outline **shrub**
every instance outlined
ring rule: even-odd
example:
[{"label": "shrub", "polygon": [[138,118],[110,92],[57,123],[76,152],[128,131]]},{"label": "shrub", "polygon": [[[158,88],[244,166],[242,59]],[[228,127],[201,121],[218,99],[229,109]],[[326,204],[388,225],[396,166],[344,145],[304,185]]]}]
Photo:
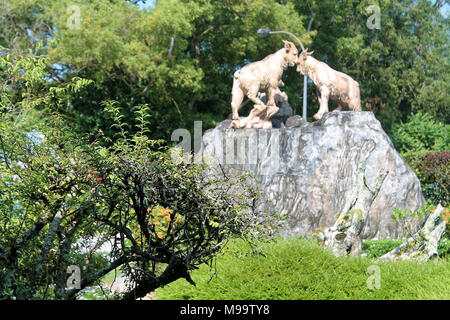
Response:
[{"label": "shrub", "polygon": [[[210,175],[206,164],[184,163],[175,164],[167,149],[145,136],[145,117],[149,114],[145,106],[136,107],[136,112],[141,124],[139,133],[128,137],[120,120],[119,109],[111,104],[107,111],[112,113],[122,136],[108,147],[101,146],[101,135],[98,142],[88,145],[81,138],[61,129],[48,126],[39,130],[45,138],[35,144],[26,132],[15,127],[14,121],[0,121],[0,156],[0,160],[0,299],[75,299],[82,295],[81,290],[96,283],[108,272],[120,267],[132,284],[127,292],[118,298],[130,300],[144,296],[158,287],[182,277],[191,281],[190,271],[198,265],[212,260],[232,234],[244,237],[249,240],[269,235],[276,226],[258,222],[254,205],[259,194],[257,188],[248,183],[249,176],[229,177],[224,174]],[[87,254],[79,254],[73,249],[96,237],[104,241],[114,239],[111,251],[104,257],[96,254],[100,247],[95,247]],[[79,286],[66,288],[66,267],[75,264],[84,271]]]},{"label": "shrub", "polygon": [[387,239],[381,239],[379,240],[369,240],[363,241],[362,246],[362,252],[363,254],[367,254],[367,257],[372,258],[378,258],[391,251],[395,248],[402,243],[402,240]]},{"label": "shrub", "polygon": [[441,238],[438,248],[438,251],[439,257],[449,257],[450,255],[450,229],[447,225],[447,230],[445,235]]},{"label": "shrub", "polygon": [[423,193],[425,198],[435,204],[441,203],[444,207],[449,203],[450,185],[449,176],[450,174],[449,169],[450,151],[433,151],[429,152],[425,151],[420,151],[418,152],[409,152],[403,155],[408,164],[417,175],[421,183]]},{"label": "shrub", "polygon": [[[261,214],[255,207],[260,192],[248,175],[228,176],[224,171],[201,164],[186,162],[177,163],[163,141],[150,139],[148,130],[150,111],[147,105],[139,105],[131,110],[135,115],[137,125],[131,126],[123,121],[123,113],[114,101],[104,102],[106,115],[110,115],[117,137],[113,140],[99,132],[93,141],[72,132],[68,124],[58,112],[60,104],[78,97],[79,89],[91,82],[81,79],[57,86],[46,82],[45,61],[34,58],[15,57],[11,59],[0,55],[0,68],[7,68],[6,76],[13,85],[23,81],[25,90],[14,106],[10,105],[0,115],[0,299],[77,299],[83,289],[96,283],[110,271],[119,268],[132,283],[128,291],[118,298],[135,299],[144,296],[158,287],[182,277],[191,281],[190,273],[197,265],[211,261],[232,235],[244,237],[249,241],[272,234],[278,227],[276,223],[262,223],[257,219]],[[78,287],[67,286],[67,267],[74,264],[84,268]],[[75,248],[95,239],[97,243],[83,258]],[[111,249],[105,257],[98,255],[101,243],[113,239]],[[11,100],[7,93],[0,91],[0,104]],[[36,119],[27,117],[29,113],[36,114]],[[277,222],[276,214],[269,214]],[[41,110],[35,110],[38,103]],[[211,174],[214,168],[217,174]]]},{"label": "shrub", "polygon": [[445,206],[449,200],[449,182],[448,178],[449,174],[450,142],[450,126],[434,120],[431,115],[419,112],[410,116],[407,123],[394,124],[391,136],[392,141],[397,149],[405,159],[407,163],[414,171],[417,175],[421,183],[424,196],[427,200],[431,200],[435,204],[440,202]]},{"label": "shrub", "polygon": [[410,115],[408,122],[399,124],[394,124],[391,136],[392,141],[397,150],[401,153],[404,153],[412,151],[430,150],[437,151],[450,150],[450,125],[447,125],[434,120],[432,116],[425,113],[418,112],[418,113]]}]

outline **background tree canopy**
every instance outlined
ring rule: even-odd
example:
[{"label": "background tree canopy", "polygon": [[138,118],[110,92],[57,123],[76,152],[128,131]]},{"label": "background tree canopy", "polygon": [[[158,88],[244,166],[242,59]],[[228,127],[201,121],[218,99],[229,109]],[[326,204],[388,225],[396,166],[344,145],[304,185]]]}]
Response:
[{"label": "background tree canopy", "polygon": [[[37,54],[49,57],[47,69],[50,81],[65,82],[76,76],[93,80],[93,84],[68,101],[61,109],[77,131],[84,132],[100,128],[108,133],[110,123],[105,119],[100,103],[106,99],[118,100],[132,119],[131,110],[133,106],[144,103],[150,105],[152,117],[150,130],[153,137],[167,139],[173,130],[180,127],[191,128],[194,120],[202,120],[204,129],[213,126],[230,114],[230,93],[234,71],[251,61],[259,60],[282,47],[283,34],[259,39],[255,31],[261,27],[291,31],[315,51],[315,57],[328,63],[331,67],[349,74],[360,83],[363,108],[374,112],[388,133],[395,122],[405,121],[410,113],[421,111],[429,113],[439,121],[449,123],[448,20],[442,14],[444,1],[409,0],[397,1],[341,1],[231,0],[223,1],[201,0],[161,0],[143,10],[136,4],[140,1],[122,1],[17,0],[1,2],[0,15],[2,52],[24,53],[42,40],[45,44]],[[296,111],[300,111],[302,77],[291,68],[284,74],[285,88]],[[372,4],[378,4],[381,15],[381,29],[369,29],[365,24],[371,13],[365,10]],[[318,108],[313,85],[309,85],[309,116]],[[173,47],[169,55],[172,38]]]}]

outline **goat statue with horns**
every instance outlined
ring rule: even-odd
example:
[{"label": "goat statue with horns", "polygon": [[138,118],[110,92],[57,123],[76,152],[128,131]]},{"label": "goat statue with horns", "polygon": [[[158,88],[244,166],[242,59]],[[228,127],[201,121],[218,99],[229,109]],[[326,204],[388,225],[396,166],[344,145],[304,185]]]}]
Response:
[{"label": "goat statue with horns", "polygon": [[308,77],[312,80],[316,87],[320,108],[318,112],[313,117],[317,120],[321,119],[324,113],[328,112],[328,101],[330,100],[336,102],[339,106],[332,112],[337,112],[342,110],[347,107],[351,110],[356,111],[361,111],[360,90],[358,82],[357,82],[349,76],[341,72],[334,70],[325,63],[314,58],[312,55],[314,51],[310,52],[304,48],[303,44],[298,40],[302,50],[299,55],[297,61],[297,72]]}]

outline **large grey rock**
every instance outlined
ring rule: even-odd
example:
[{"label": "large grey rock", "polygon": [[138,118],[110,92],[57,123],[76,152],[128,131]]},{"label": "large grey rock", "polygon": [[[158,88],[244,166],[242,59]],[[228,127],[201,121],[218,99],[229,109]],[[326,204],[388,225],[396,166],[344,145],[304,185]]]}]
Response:
[{"label": "large grey rock", "polygon": [[365,238],[401,237],[401,231],[391,218],[392,208],[415,210],[424,204],[419,180],[395,149],[391,141],[372,112],[340,112],[325,114],[321,120],[313,123],[298,123],[298,127],[266,130],[260,129],[234,129],[224,124],[206,132],[203,137],[201,153],[214,166],[221,164],[227,170],[249,170],[256,178],[256,182],[260,185],[265,199],[271,202],[260,202],[260,210],[268,209],[291,214],[280,233],[285,236],[293,236],[310,233],[320,227],[328,227],[334,224],[335,215],[341,211],[356,187],[357,170],[365,157],[361,156],[361,148],[369,139],[375,143],[375,148],[367,159],[366,177],[368,186],[373,188],[380,168],[390,171],[380,192],[372,204],[365,233]]}]

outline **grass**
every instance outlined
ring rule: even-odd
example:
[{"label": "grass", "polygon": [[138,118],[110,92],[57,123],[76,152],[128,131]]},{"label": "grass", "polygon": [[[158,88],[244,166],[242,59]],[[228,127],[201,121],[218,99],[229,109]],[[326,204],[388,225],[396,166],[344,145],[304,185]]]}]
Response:
[{"label": "grass", "polygon": [[123,273],[119,270],[121,269],[115,269],[106,274],[101,280],[101,283],[104,285],[110,285]]},{"label": "grass", "polygon": [[[218,257],[216,262],[217,274],[209,283],[212,272],[208,265],[202,265],[199,269],[192,272],[192,277],[196,283],[195,288],[182,278],[156,291],[156,299],[172,299],[237,300],[246,299],[250,300],[347,299],[450,299],[450,262],[448,258],[435,262],[420,263],[415,261],[393,262],[378,262],[366,257],[335,257],[312,241],[304,239],[278,239],[262,246],[265,256],[253,254],[247,243],[237,240],[232,241]],[[372,274],[368,274],[368,267],[376,264],[380,269],[380,289],[368,289],[367,281]]]}]

